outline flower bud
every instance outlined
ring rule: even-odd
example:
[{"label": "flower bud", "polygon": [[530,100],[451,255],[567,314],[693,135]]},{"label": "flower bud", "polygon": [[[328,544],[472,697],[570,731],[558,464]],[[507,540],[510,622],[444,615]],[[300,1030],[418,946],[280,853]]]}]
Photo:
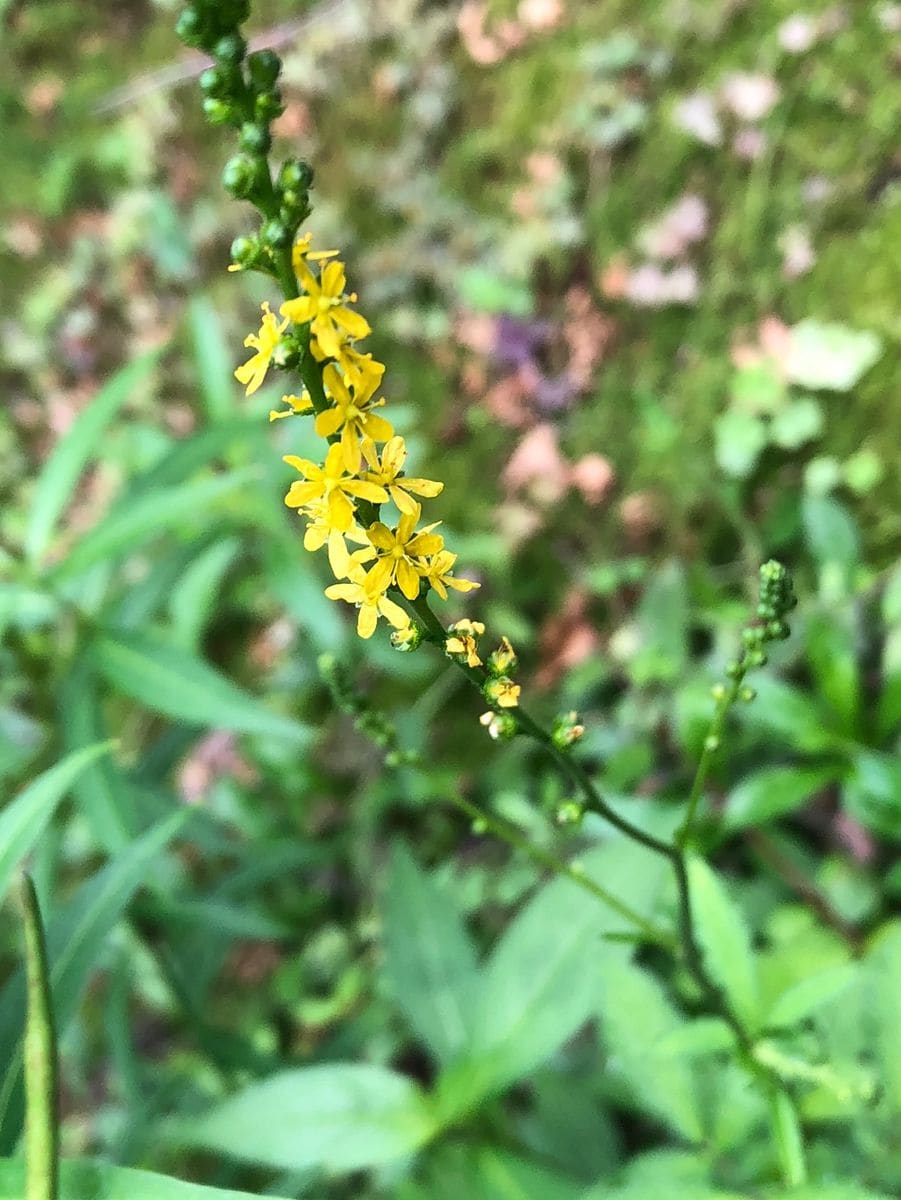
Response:
[{"label": "flower bud", "polygon": [[414,621],[403,629],[393,631],[390,636],[390,643],[396,649],[402,652],[411,652],[417,649],[421,645],[424,635],[424,629],[422,625]]},{"label": "flower bud", "polygon": [[228,124],[234,120],[235,111],[232,105],[225,101],[211,97],[206,97],[203,101],[202,105],[204,113],[211,124],[218,125]]},{"label": "flower bud", "polygon": [[291,232],[280,220],[271,220],[266,223],[261,231],[261,238],[264,244],[275,249],[282,249],[289,245],[291,240]]},{"label": "flower bud", "polygon": [[557,823],[561,825],[576,826],[580,825],[584,816],[584,806],[579,802],[575,800],[568,800],[560,804],[557,809],[555,816]]},{"label": "flower bud", "polygon": [[189,6],[180,15],[176,24],[176,33],[180,40],[190,47],[199,48],[203,46],[207,29],[207,23],[205,19],[195,7]]},{"label": "flower bud", "polygon": [[508,638],[503,636],[500,647],[489,655],[486,665],[489,672],[498,677],[506,675],[517,666],[517,656]]},{"label": "flower bud", "polygon": [[489,711],[481,714],[479,721],[486,729],[492,739],[503,741],[509,740],[517,733],[517,723],[515,718],[511,713]]},{"label": "flower bud", "polygon": [[245,236],[239,236],[233,240],[230,251],[232,262],[243,269],[247,269],[253,266],[257,259],[260,251],[259,246],[255,239]]},{"label": "flower bud", "polygon": [[265,49],[251,53],[247,58],[247,65],[251,80],[258,90],[263,91],[271,89],[278,77],[281,67],[281,61],[277,53],[270,49]]},{"label": "flower bud", "polygon": [[242,150],[255,155],[266,155],[271,147],[271,137],[267,125],[248,122],[242,125],[239,137],[239,145]]},{"label": "flower bud", "polygon": [[222,180],[224,188],[237,198],[249,198],[255,190],[259,179],[257,164],[245,154],[233,156],[226,164],[223,170]]},{"label": "flower bud", "polygon": [[210,96],[221,99],[227,95],[230,90],[230,81],[222,69],[214,66],[206,69],[201,74],[199,80],[200,87],[206,96]]},{"label": "flower bud", "polygon": [[557,716],[553,724],[551,734],[552,740],[558,749],[564,750],[569,748],[584,735],[584,726],[579,720],[578,715],[574,710]]},{"label": "flower bud", "polygon": [[305,161],[291,158],[285,161],[281,166],[278,177],[278,185],[281,190],[285,191],[289,190],[301,192],[308,190],[313,185],[314,172],[312,167]]},{"label": "flower bud", "polygon": [[271,91],[258,93],[254,101],[254,115],[256,120],[267,124],[282,114],[284,108],[278,88]]},{"label": "flower bud", "polygon": [[221,63],[236,66],[243,60],[246,50],[246,43],[243,37],[236,31],[219,38],[213,49],[213,56]]}]

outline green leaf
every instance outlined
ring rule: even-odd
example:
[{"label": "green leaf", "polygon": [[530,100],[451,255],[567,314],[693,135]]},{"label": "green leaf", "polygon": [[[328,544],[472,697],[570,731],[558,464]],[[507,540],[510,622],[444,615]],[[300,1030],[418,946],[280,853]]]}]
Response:
[{"label": "green leaf", "polygon": [[197,295],[191,299],[188,312],[196,369],[196,375],[208,420],[212,423],[222,421],[234,413],[237,387],[233,377],[234,365],[230,351],[222,332],[222,324],[218,312],[209,297]]},{"label": "green leaf", "polygon": [[424,874],[405,848],[398,844],[393,849],[385,912],[386,977],[398,1002],[413,1027],[444,1065],[453,1060],[469,1044],[479,982],[475,951],[451,899],[430,877]]},{"label": "green leaf", "polygon": [[684,670],[687,652],[688,600],[684,573],[678,563],[670,562],[654,573],[647,585],[639,606],[637,621],[641,643],[630,668],[634,680],[640,687],[655,682],[673,680]]},{"label": "green leaf", "polygon": [[726,474],[734,477],[743,478],[751,474],[767,441],[767,430],[762,420],[751,414],[735,409],[729,409],[717,418],[714,423],[715,455],[717,463]]},{"label": "green leaf", "polygon": [[36,485],[29,510],[24,540],[25,553],[30,562],[36,562],[42,557],[50,542],[56,525],[71,496],[85,466],[95,454],[103,431],[119,409],[132,395],[136,387],[150,372],[160,356],[160,350],[155,350],[135,360],[116,373],[100,391],[88,407],[81,412],[67,433],[58,443],[43,468]]},{"label": "green leaf", "polygon": [[309,737],[308,730],[296,722],[271,711],[259,700],[240,688],[203,661],[157,634],[124,633],[117,636],[102,636],[94,643],[94,657],[100,672],[114,687],[153,710],[190,725],[219,728],[302,741]]},{"label": "green leaf", "polygon": [[188,650],[196,651],[205,624],[218,601],[220,588],[224,577],[240,549],[240,541],[236,538],[227,538],[216,542],[199,553],[172,589],[169,601],[169,612],[178,642]]},{"label": "green leaf", "polygon": [[166,490],[143,494],[123,507],[118,507],[85,536],[53,571],[54,578],[61,580],[72,578],[99,562],[132,552],[145,541],[186,520],[196,520],[200,515],[206,522],[216,503],[246,484],[247,480],[257,474],[254,468],[241,470],[186,483]]},{"label": "green leaf", "polygon": [[901,762],[895,756],[863,751],[854,756],[851,773],[846,780],[843,789],[843,800],[845,808],[857,820],[883,837],[896,841],[901,841]]},{"label": "green leaf", "polygon": [[800,397],[784,406],[773,418],[770,428],[771,439],[780,447],[787,450],[796,450],[805,443],[819,436],[823,430],[824,416],[820,403],[812,397]]},{"label": "green leaf", "polygon": [[785,1191],[781,1190],[766,1193],[768,1200],[893,1200],[888,1194],[867,1189],[854,1182],[832,1182],[800,1187]]},{"label": "green leaf", "polygon": [[655,1117],[678,1136],[694,1142],[703,1141],[704,1128],[699,1097],[692,1067],[688,1059],[672,1055],[666,1044],[685,1024],[668,1003],[660,985],[650,974],[630,962],[610,963],[601,980],[600,1000],[601,1034],[610,1059],[609,1068],[622,1077],[637,1107]]},{"label": "green leaf", "polygon": [[802,515],[806,541],[812,555],[820,566],[839,570],[847,588],[852,570],[860,561],[860,540],[856,522],[845,506],[829,496],[806,495],[802,502]]},{"label": "green leaf", "polygon": [[574,1181],[547,1170],[539,1164],[493,1147],[458,1146],[445,1147],[431,1157],[423,1184],[409,1183],[394,1194],[396,1200],[579,1200],[583,1188]]},{"label": "green leaf", "polygon": [[[60,1200],[254,1200],[250,1193],[218,1189],[180,1181],[166,1176],[85,1160],[69,1160],[61,1162],[61,1187]],[[0,1200],[23,1200],[25,1169],[22,1160],[0,1160]]]},{"label": "green leaf", "polygon": [[786,368],[790,382],[814,389],[825,389],[842,392],[849,391],[880,357],[883,349],[881,339],[874,333],[867,331],[857,331],[840,324],[830,324],[807,318],[792,328]]},{"label": "green leaf", "polygon": [[808,976],[791,985],[776,998],[765,1019],[766,1027],[789,1027],[799,1023],[841,994],[859,980],[859,970],[856,964],[848,963],[830,967]]},{"label": "green leaf", "polygon": [[857,659],[857,650],[852,630],[836,616],[821,614],[810,621],[806,630],[807,656],[812,667],[817,689],[838,717],[840,729],[852,736],[856,728],[860,703],[860,682]]},{"label": "green leaf", "polygon": [[39,776],[8,804],[0,813],[0,901],[5,897],[14,870],[36,843],[50,820],[58,804],[70,790],[78,776],[101,756],[108,753],[115,743],[108,740],[74,752]]},{"label": "green leaf", "polygon": [[412,1080],[380,1066],[364,1064],[333,1064],[286,1071],[248,1087],[210,1112],[172,1122],[167,1130],[179,1145],[207,1148],[237,1159],[280,1169],[297,1170],[318,1167],[334,1172],[347,1172],[391,1162],[408,1156],[433,1135],[434,1127],[424,1097]]},{"label": "green leaf", "polygon": [[752,1032],[759,1026],[761,1013],[757,974],[749,932],[741,912],[728,895],[720,879],[702,859],[693,856],[688,863],[688,875],[697,937],[709,974],[724,989],[736,1014]]},{"label": "green leaf", "polygon": [[730,832],[763,824],[794,812],[805,804],[811,797],[836,778],[839,772],[837,767],[807,768],[781,767],[769,767],[753,773],[740,782],[728,795],[723,814],[724,827]]},{"label": "green leaf", "polygon": [[867,989],[874,1041],[874,1058],[883,1080],[883,1103],[891,1113],[901,1113],[901,1039],[898,1035],[899,1014],[901,1010],[901,921],[896,920],[882,928],[873,940],[865,964]]},{"label": "green leaf", "polygon": [[[54,1011],[58,1029],[62,1032],[74,1013],[89,975],[106,946],[111,931],[157,857],[191,815],[190,810],[181,810],[152,828],[79,888],[60,911],[52,916],[46,928]],[[20,969],[0,992],[0,1063],[8,1064],[0,1095],[0,1145],[5,1151],[14,1145],[18,1136],[21,1113],[19,1097],[24,980]]]},{"label": "green leaf", "polygon": [[794,751],[814,753],[833,748],[836,740],[815,703],[808,695],[766,674],[759,673],[754,679],[754,686],[757,696],[753,702],[741,708],[742,716],[747,725],[761,728],[780,737]]},{"label": "green leaf", "polygon": [[799,1118],[792,1098],[785,1090],[778,1090],[771,1095],[771,1112],[777,1150],[783,1177],[787,1183],[798,1186],[807,1183],[807,1173],[802,1132]]}]

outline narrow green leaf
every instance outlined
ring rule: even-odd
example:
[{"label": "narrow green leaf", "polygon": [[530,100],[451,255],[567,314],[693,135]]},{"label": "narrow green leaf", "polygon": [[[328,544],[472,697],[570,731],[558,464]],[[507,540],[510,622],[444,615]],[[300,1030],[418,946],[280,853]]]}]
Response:
[{"label": "narrow green leaf", "polygon": [[853,630],[834,613],[818,615],[810,621],[806,630],[807,655],[813,670],[817,691],[825,700],[835,714],[843,732],[853,736],[857,725],[861,689],[854,635]]},{"label": "narrow green leaf", "polygon": [[209,297],[198,294],[191,299],[189,307],[189,323],[193,346],[197,380],[204,403],[208,420],[212,423],[224,420],[234,412],[237,388],[233,375],[234,365],[233,357],[223,335],[221,320],[217,311]]},{"label": "narrow green leaf", "polygon": [[[54,1007],[58,1028],[62,1032],[74,1013],[90,973],[105,948],[109,934],[159,854],[191,815],[189,810],[181,810],[152,828],[81,887],[58,914],[54,914],[48,924],[47,939]],[[19,970],[0,992],[0,1063],[8,1064],[0,1093],[0,1146],[7,1151],[17,1143],[21,1118],[20,1079],[25,985],[23,972]]]},{"label": "narrow green leaf", "polygon": [[398,844],[393,849],[385,909],[386,976],[396,998],[410,1022],[442,1064],[453,1060],[469,1043],[479,979],[475,951],[451,899],[419,867],[406,849]]},{"label": "narrow green leaf", "polygon": [[69,754],[60,762],[39,776],[0,812],[0,901],[5,896],[14,870],[35,844],[51,818],[57,806],[69,791],[80,774],[101,756],[109,753],[115,742],[109,741],[89,746]]},{"label": "narrow green leaf", "polygon": [[803,1138],[799,1118],[793,1102],[788,1093],[780,1089],[771,1094],[771,1109],[773,1129],[784,1180],[790,1186],[796,1187],[807,1183],[807,1170],[804,1152]]},{"label": "narrow green leaf", "polygon": [[335,1172],[346,1172],[391,1162],[408,1156],[432,1135],[434,1128],[422,1093],[410,1079],[382,1067],[364,1064],[335,1064],[285,1071],[249,1087],[206,1114],[172,1122],[168,1131],[176,1144],[206,1148],[240,1160],[282,1169],[299,1170],[316,1167]]},{"label": "narrow green leaf", "polygon": [[826,766],[821,768],[773,767],[760,770],[746,777],[729,793],[723,813],[723,822],[726,829],[732,831],[765,824],[770,821],[789,814],[802,807],[810,798],[838,776],[839,768]]},{"label": "narrow green leaf", "polygon": [[26,556],[32,562],[39,560],[48,546],[59,518],[70,499],[76,484],[85,466],[95,454],[102,433],[119,409],[156,364],[161,351],[154,350],[135,360],[116,373],[100,391],[88,407],[81,412],[67,433],[59,442],[44,466],[37,482],[30,506],[24,541]]},{"label": "narrow green leaf", "polygon": [[[166,1176],[85,1160],[69,1160],[61,1162],[61,1187],[60,1200],[254,1200],[255,1194],[218,1189],[184,1182]],[[7,1159],[0,1161],[0,1200],[22,1200],[24,1188],[25,1166],[21,1160]]]},{"label": "narrow green leaf", "polygon": [[602,978],[600,992],[601,1033],[611,1059],[611,1067],[626,1083],[637,1107],[655,1117],[680,1137],[696,1142],[703,1140],[704,1130],[697,1087],[692,1066],[688,1059],[672,1054],[666,1045],[686,1025],[667,1001],[659,984],[649,973],[628,962],[616,962],[609,965]]},{"label": "narrow green leaf", "polygon": [[172,589],[169,600],[169,612],[178,642],[188,650],[196,651],[204,625],[219,596],[219,590],[224,577],[240,548],[240,541],[236,538],[226,538],[213,544],[198,554]]},{"label": "narrow green leaf", "polygon": [[901,920],[896,920],[881,929],[874,940],[866,960],[867,990],[872,1031],[875,1044],[874,1060],[878,1065],[884,1083],[883,1102],[891,1113],[901,1113],[901,1039],[898,1028],[901,1011]]},{"label": "narrow green leaf", "polygon": [[712,977],[725,991],[737,1015],[753,1032],[760,1024],[760,1002],[756,967],[749,932],[741,912],[728,895],[721,881],[702,859],[693,856],[687,865],[696,932],[707,967]]},{"label": "narrow green leaf", "polygon": [[259,700],[240,688],[203,661],[188,654],[181,648],[158,635],[129,633],[116,636],[101,636],[94,645],[94,655],[99,671],[114,687],[153,710],[190,725],[219,728],[302,741],[309,737],[308,730],[296,722],[272,712]]},{"label": "narrow green leaf", "polygon": [[219,501],[246,484],[256,473],[253,467],[188,483],[163,491],[143,494],[125,507],[117,508],[83,538],[53,571],[56,580],[70,579],[99,562],[132,552],[145,541],[182,522],[202,515],[204,520],[209,520],[209,511]]}]

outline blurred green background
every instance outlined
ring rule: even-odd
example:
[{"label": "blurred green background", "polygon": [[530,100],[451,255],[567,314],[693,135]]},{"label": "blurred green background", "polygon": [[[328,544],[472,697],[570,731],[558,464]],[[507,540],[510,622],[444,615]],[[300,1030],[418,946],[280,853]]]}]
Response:
[{"label": "blurred green background", "polygon": [[[697,995],[668,962],[609,950],[587,896],[543,888],[533,864],[469,830],[448,797],[466,794],[563,855],[579,850],[642,912],[672,913],[670,886],[589,818],[574,832],[556,820],[569,795],[535,750],[489,743],[464,680],[428,653],[399,657],[379,635],[363,648],[281,500],[292,475],[279,456],[314,451],[313,430],[293,420],[268,425],[279,381],[246,400],[231,375],[262,300],[278,300],[262,277],[226,274],[230,244],[251,219],[219,186],[228,135],[204,126],[196,80],[205,63],[175,40],[176,3],[0,3],[2,374],[0,553],[0,771],[8,798],[66,755],[113,736],[119,743],[46,799],[32,862],[62,979],[65,1150],[219,1185],[308,1197],[548,1198],[762,1196],[779,1176],[758,1108],[719,1045],[697,1052]],[[752,946],[765,1010],[817,971],[845,971],[781,1027],[818,1185],[845,1178],[888,1194],[901,1184],[901,1075],[890,1012],[901,999],[898,843],[901,827],[901,505],[899,78],[901,4],[584,0],[256,2],[249,38],[284,55],[286,111],[277,124],[276,154],[300,153],[316,166],[315,241],[341,247],[386,373],[385,393],[418,475],[447,482],[434,510],[480,592],[446,614],[475,616],[516,643],[527,704],[545,718],[572,707],[585,715],[584,757],[600,787],[638,822],[662,834],[675,828],[712,709],[710,695],[748,611],[758,563],[775,554],[793,569],[803,605],[713,773],[703,835]],[[487,1082],[468,1078],[415,1001],[427,964],[403,947],[457,946],[457,967],[521,930],[490,986],[501,1009],[571,921],[579,952],[518,1014],[527,1047]],[[259,1138],[284,1102],[275,1096],[189,1137],[196,1115],[281,1068],[371,1063],[334,1147],[262,1153]],[[354,704],[389,714],[402,754],[387,762],[336,705],[316,663],[324,653],[344,664]],[[4,1049],[17,1037],[17,925],[2,924]],[[444,1114],[427,1135],[406,1108],[408,1081],[437,1092]],[[650,1050],[671,1029],[695,1030],[694,1051]],[[322,1077],[314,1111],[349,1093],[339,1078]],[[606,953],[609,983],[571,1000]],[[6,1154],[20,1132],[14,1099],[0,1129]],[[528,897],[531,927],[510,923]]]}]

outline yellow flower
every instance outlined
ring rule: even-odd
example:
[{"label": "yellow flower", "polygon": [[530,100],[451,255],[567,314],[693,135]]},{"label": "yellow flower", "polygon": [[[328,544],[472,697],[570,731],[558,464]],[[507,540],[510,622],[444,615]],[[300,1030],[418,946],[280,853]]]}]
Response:
[{"label": "yellow flower", "polygon": [[334,257],[340,252],[336,250],[311,251],[312,233],[308,232],[298,239],[292,247],[292,263],[295,273],[298,273],[301,265],[305,265],[307,259],[319,261]]},{"label": "yellow flower", "polygon": [[451,657],[463,657],[468,665],[474,668],[482,664],[477,652],[477,638],[483,635],[485,631],[484,623],[462,619],[450,626],[448,631],[450,635],[445,641],[445,653]]},{"label": "yellow flower", "polygon": [[509,708],[518,706],[521,687],[505,676],[489,679],[485,684],[483,690],[486,699],[502,708]]},{"label": "yellow flower", "polygon": [[[464,593],[477,588],[481,585],[469,580],[453,578],[451,572],[458,556],[444,548],[428,560],[424,567],[420,567],[420,573],[424,579],[428,581],[443,601],[448,598],[447,587]],[[389,492],[394,492],[389,487]]]},{"label": "yellow flower", "polygon": [[344,341],[339,348],[336,358],[350,385],[357,391],[362,391],[371,381],[375,381],[372,390],[376,389],[381,381],[386,369],[384,364],[374,359],[371,353],[364,354]]},{"label": "yellow flower", "polygon": [[421,513],[420,505],[416,504],[413,513],[403,513],[396,528],[392,530],[380,522],[373,523],[367,531],[370,542],[380,553],[375,565],[370,569],[367,577],[376,591],[385,591],[394,581],[408,600],[416,599],[420,593],[419,557],[435,554],[443,548],[443,540],[440,535],[432,533],[433,525],[417,532],[415,527]]},{"label": "yellow flower", "polygon": [[287,319],[278,324],[275,315],[271,313],[268,301],[260,305],[264,315],[258,333],[247,335],[243,346],[255,349],[256,353],[234,371],[234,375],[241,383],[246,385],[246,395],[251,395],[261,386],[280,338],[288,323]]},{"label": "yellow flower", "polygon": [[280,411],[276,410],[270,410],[269,417],[270,422],[286,417],[307,412],[312,409],[312,402],[308,394],[305,390],[300,397],[292,394],[282,396],[282,404],[288,404],[288,408]]},{"label": "yellow flower", "polygon": [[378,380],[373,381],[361,392],[351,391],[341,377],[335,364],[329,363],[323,371],[324,384],[334,406],[318,414],[315,421],[317,435],[328,438],[340,430],[344,462],[348,470],[354,473],[359,471],[361,463],[361,438],[365,437],[384,442],[392,436],[393,428],[389,422],[371,410],[385,403],[384,399],[373,401],[372,396],[378,385]]},{"label": "yellow flower", "polygon": [[285,302],[280,309],[281,315],[296,324],[309,323],[321,349],[328,357],[337,357],[345,333],[354,338],[363,338],[371,332],[368,322],[359,314],[346,307],[345,300],[356,300],[355,295],[345,296],[346,277],[344,263],[334,261],[325,264],[317,280],[301,255],[296,264],[297,274],[306,291],[306,295]]},{"label": "yellow flower", "polygon": [[489,656],[488,663],[488,668],[491,673],[498,676],[504,676],[517,665],[517,656],[508,638],[503,635],[500,647]]},{"label": "yellow flower", "polygon": [[[364,531],[354,524],[348,531],[338,531],[330,523],[327,504],[323,499],[300,509],[300,514],[306,517],[308,522],[304,532],[304,548],[312,553],[326,546],[331,569],[337,580],[349,576],[349,562],[367,561],[375,555]],[[345,539],[349,539],[364,548],[352,553],[348,552]]]},{"label": "yellow flower", "polygon": [[361,638],[368,639],[375,631],[379,617],[384,617],[396,630],[405,629],[410,623],[410,617],[400,606],[386,596],[369,582],[361,567],[351,562],[350,573],[351,582],[334,584],[325,589],[326,596],[331,599],[342,600],[358,607],[359,611],[357,626],[357,632]]},{"label": "yellow flower", "polygon": [[411,492],[422,497],[432,498],[440,494],[444,486],[441,482],[406,477],[400,478],[407,452],[404,440],[400,435],[389,438],[380,455],[372,439],[365,439],[362,444],[362,452],[370,468],[363,477],[386,488],[394,503],[401,512],[411,514],[415,511],[418,503],[407,493]]},{"label": "yellow flower", "polygon": [[384,489],[374,484],[344,474],[344,463],[341,445],[330,446],[324,465],[320,466],[311,461],[293,455],[285,456],[284,461],[298,470],[304,477],[304,481],[294,481],[284,500],[289,507],[301,508],[317,501],[325,501],[324,517],[329,527],[345,533],[351,528],[355,507],[350,497],[356,497],[380,504],[387,500],[387,494]]}]

